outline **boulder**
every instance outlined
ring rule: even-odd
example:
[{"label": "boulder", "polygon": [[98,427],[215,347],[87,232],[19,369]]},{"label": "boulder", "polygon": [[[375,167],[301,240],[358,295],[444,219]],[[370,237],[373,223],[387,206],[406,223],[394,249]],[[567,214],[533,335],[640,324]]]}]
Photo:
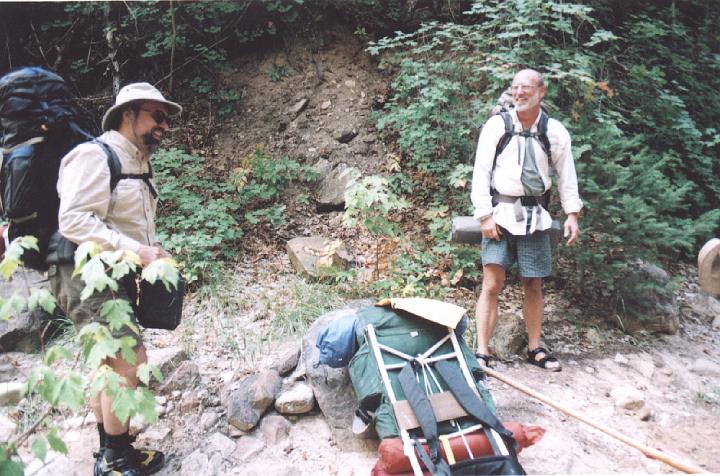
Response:
[{"label": "boulder", "polygon": [[0,381],[6,382],[15,381],[24,381],[31,370],[41,363],[43,357],[39,354],[30,354],[19,352],[8,352],[6,353],[0,353]]},{"label": "boulder", "polygon": [[311,237],[299,237],[291,239],[287,244],[286,248],[291,263],[296,271],[300,274],[310,277],[317,277],[322,275],[324,268],[346,267],[353,259],[352,255],[348,251],[344,244],[339,240],[332,240],[322,237],[315,236]]},{"label": "boulder", "polygon": [[[496,356],[502,360],[510,360],[522,350],[526,341],[526,328],[523,320],[520,316],[513,314],[502,314],[499,317],[494,331],[490,341],[490,345],[494,350]],[[521,355],[525,356],[525,351]]]},{"label": "boulder", "polygon": [[[40,347],[40,335],[43,325],[52,317],[39,307],[32,311],[26,309],[19,313],[11,316],[8,320],[0,320],[0,353],[13,351],[32,352],[37,351]],[[49,289],[49,283],[39,272],[26,268],[21,267],[10,282],[0,278],[0,297],[6,299],[17,293],[24,298],[29,297],[27,283],[30,288],[39,288]]]},{"label": "boulder", "polygon": [[712,296],[699,288],[697,292],[685,294],[685,304],[683,310],[694,316],[698,317],[702,321],[709,324],[720,318],[720,300]]},{"label": "boulder", "polygon": [[275,369],[281,376],[285,376],[291,373],[297,366],[300,355],[300,345],[299,343],[291,345],[293,346],[281,355],[271,364],[270,368]]},{"label": "boulder", "polygon": [[198,365],[194,362],[190,361],[184,361],[177,367],[161,387],[161,392],[165,393],[169,393],[175,390],[186,391],[184,390],[192,389],[200,379],[200,373]]},{"label": "boulder", "polygon": [[317,209],[319,212],[332,211],[342,211],[345,206],[345,191],[350,182],[356,177],[360,175],[359,170],[341,163],[334,167],[318,185],[317,204]]},{"label": "boulder", "polygon": [[628,287],[634,291],[623,295],[626,312],[621,317],[621,326],[624,331],[632,334],[642,331],[653,333],[673,334],[677,333],[679,326],[680,310],[677,298],[673,292],[662,290],[668,288],[670,283],[670,275],[663,269],[655,265],[638,261],[635,269],[626,280],[627,282],[644,283],[655,283],[655,287],[637,291],[637,286]]},{"label": "boulder", "polygon": [[[165,348],[151,348],[147,349],[148,364],[159,368],[165,378],[172,373],[175,368],[179,367],[181,363],[187,360],[187,355],[183,349],[179,347],[169,347]],[[160,385],[160,383],[153,379],[150,385],[151,389],[157,389]]]},{"label": "boulder", "polygon": [[266,442],[272,445],[274,445],[287,438],[291,427],[290,423],[287,419],[280,415],[267,415],[262,421],[260,428]]},{"label": "boulder", "polygon": [[229,395],[228,410],[228,422],[237,428],[246,431],[255,427],[264,413],[273,403],[281,387],[281,378],[276,370],[270,369],[249,376],[242,380],[237,388]]},{"label": "boulder", "polygon": [[23,396],[23,384],[19,382],[2,382],[0,385],[0,406],[13,406],[19,403]]},{"label": "boulder", "polygon": [[288,388],[281,391],[275,402],[275,410],[282,414],[304,414],[310,412],[313,408],[315,404],[315,398],[311,387],[307,384],[303,382],[295,382]]},{"label": "boulder", "polygon": [[361,308],[373,305],[373,301],[365,300],[353,301],[345,308],[329,312],[319,317],[312,325],[303,337],[301,360],[304,364],[309,385],[312,389],[319,406],[332,432],[333,439],[338,446],[345,451],[351,451],[357,448],[358,444],[363,444],[354,437],[351,429],[353,417],[358,403],[346,368],[332,368],[324,365],[318,366],[319,356],[319,351],[315,345],[317,335],[328,323],[354,313]]}]

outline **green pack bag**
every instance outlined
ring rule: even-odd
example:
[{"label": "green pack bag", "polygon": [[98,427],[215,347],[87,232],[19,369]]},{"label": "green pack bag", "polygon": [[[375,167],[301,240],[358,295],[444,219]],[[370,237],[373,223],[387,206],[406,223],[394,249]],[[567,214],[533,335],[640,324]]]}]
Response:
[{"label": "green pack bag", "polygon": [[[348,370],[362,413],[372,415],[372,422],[380,439],[398,437],[400,433],[390,400],[385,389],[377,362],[367,341],[367,325],[373,324],[378,342],[406,354],[415,356],[425,352],[448,334],[448,328],[404,311],[383,307],[373,306],[358,310],[356,334],[360,348],[348,365]],[[459,344],[478,391],[485,404],[493,414],[496,410],[491,395],[481,382],[485,375],[472,352],[468,348],[463,339],[459,337]],[[404,400],[405,395],[398,380],[398,371],[389,371],[390,384],[397,399]],[[384,351],[383,356],[386,364],[402,364],[408,361]],[[448,340],[432,354],[439,355],[453,352],[453,344]],[[473,418],[463,418],[458,422],[463,429],[478,424]],[[439,433],[448,433],[452,431],[450,422],[441,422],[438,427]],[[447,361],[459,368],[457,359]],[[420,376],[420,387],[425,385],[424,378]]]}]

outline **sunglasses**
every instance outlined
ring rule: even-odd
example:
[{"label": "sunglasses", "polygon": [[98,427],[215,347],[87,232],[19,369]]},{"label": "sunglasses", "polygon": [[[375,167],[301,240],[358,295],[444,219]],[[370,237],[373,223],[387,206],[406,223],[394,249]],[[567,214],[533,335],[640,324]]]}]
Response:
[{"label": "sunglasses", "polygon": [[149,113],[151,117],[156,123],[157,125],[161,125],[164,122],[168,121],[169,117],[166,113],[159,109],[155,110],[151,110],[140,108],[140,110]]}]

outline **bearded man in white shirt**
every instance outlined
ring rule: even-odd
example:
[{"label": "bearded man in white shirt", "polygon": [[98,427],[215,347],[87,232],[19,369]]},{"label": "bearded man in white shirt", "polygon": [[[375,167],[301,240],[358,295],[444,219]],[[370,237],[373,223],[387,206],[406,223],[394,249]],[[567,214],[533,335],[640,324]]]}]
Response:
[{"label": "bearded man in white shirt", "polygon": [[547,89],[540,73],[531,69],[523,69],[516,74],[512,83],[513,108],[508,112],[512,121],[513,135],[503,150],[495,157],[497,144],[506,132],[505,123],[500,115],[492,116],[483,127],[479,138],[473,175],[471,199],[475,208],[474,217],[481,222],[483,277],[482,288],[476,309],[477,335],[477,357],[483,365],[492,366],[492,359],[488,346],[498,318],[498,297],[504,285],[507,270],[517,262],[524,291],[523,316],[528,332],[528,362],[551,371],[561,371],[561,364],[541,343],[541,328],[544,315],[542,280],[552,272],[550,237],[551,218],[541,197],[551,188],[550,167],[554,168],[562,207],[567,217],[563,227],[568,246],[574,244],[579,236],[578,214],[583,205],[579,197],[577,181],[569,133],[562,124],[551,118],[547,118],[547,135],[550,158],[538,132],[542,113],[541,104]]},{"label": "bearded man in white shirt", "polygon": [[[108,326],[108,321],[98,312],[103,303],[111,299],[130,299],[123,285],[115,293],[108,290],[95,293],[85,300],[79,299],[85,283],[73,273],[72,254],[56,252],[87,241],[94,241],[107,250],[129,250],[135,252],[144,266],[159,258],[169,256],[157,240],[155,222],[157,196],[150,166],[150,159],[168,128],[169,116],[180,113],[181,106],[165,99],[158,89],[147,83],[132,83],[120,89],[114,105],[105,114],[102,121],[103,134],[94,141],[78,145],[63,158],[60,166],[57,189],[60,198],[58,243],[52,244],[55,262],[48,261],[50,282],[59,307],[78,328],[95,321]],[[96,456],[94,475],[132,476],[152,474],[164,465],[164,455],[159,451],[134,449],[129,431],[129,421],[121,422],[113,412],[113,400],[107,392],[102,391],[90,398],[90,405],[97,419],[100,449]],[[137,370],[140,365],[148,362],[141,336],[127,325],[111,331],[112,336],[117,339],[128,336],[135,340],[133,363],[125,359],[121,353],[102,362],[123,378],[127,387],[136,388],[138,384]],[[116,156],[121,173],[113,184],[108,154]],[[131,314],[131,321],[137,326],[136,316]]]}]

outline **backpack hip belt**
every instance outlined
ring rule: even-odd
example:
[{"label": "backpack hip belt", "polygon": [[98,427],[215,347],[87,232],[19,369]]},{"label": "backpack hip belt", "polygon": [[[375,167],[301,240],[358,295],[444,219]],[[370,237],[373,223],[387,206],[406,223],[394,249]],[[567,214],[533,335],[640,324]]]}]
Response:
[{"label": "backpack hip belt", "polygon": [[546,200],[547,191],[545,194],[538,196],[511,196],[500,194],[495,191],[492,195],[492,205],[495,206],[499,203],[507,203],[514,204],[519,200],[522,206],[530,207],[539,206],[546,208],[548,204]]}]

